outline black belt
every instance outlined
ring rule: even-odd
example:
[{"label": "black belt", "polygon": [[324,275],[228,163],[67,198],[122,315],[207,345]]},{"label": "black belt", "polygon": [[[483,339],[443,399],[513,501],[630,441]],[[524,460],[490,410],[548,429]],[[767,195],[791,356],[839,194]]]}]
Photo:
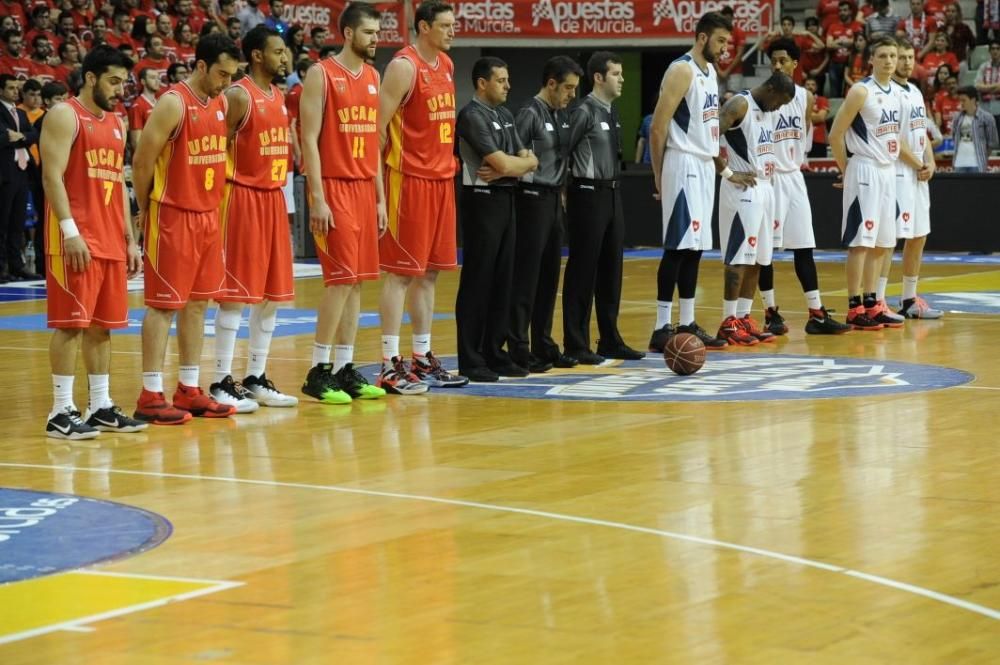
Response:
[{"label": "black belt", "polygon": [[573,183],[578,186],[590,186],[596,189],[616,189],[620,187],[620,181],[617,179],[603,180],[580,178],[574,178]]},{"label": "black belt", "polygon": [[531,189],[552,192],[556,192],[562,190],[562,185],[537,184],[526,182],[520,182],[518,186],[522,189]]}]

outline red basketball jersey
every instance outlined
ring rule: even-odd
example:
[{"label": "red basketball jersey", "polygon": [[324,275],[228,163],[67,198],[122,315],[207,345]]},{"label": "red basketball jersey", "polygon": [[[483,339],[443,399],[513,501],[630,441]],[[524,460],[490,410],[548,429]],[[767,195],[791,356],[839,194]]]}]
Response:
[{"label": "red basketball jersey", "polygon": [[365,64],[356,75],[333,58],[326,58],[317,64],[324,75],[325,95],[322,123],[318,140],[323,178],[362,179],[374,178],[378,168],[379,137],[377,123],[379,75],[373,67]]},{"label": "red basketball jersey", "polygon": [[453,151],[456,113],[454,74],[454,66],[447,54],[439,53],[437,65],[431,65],[421,58],[412,44],[400,50],[394,57],[407,59],[415,67],[415,76],[410,91],[389,123],[385,159],[387,166],[408,175],[429,179],[453,178],[456,172],[456,164]]},{"label": "red basketball jersey", "polygon": [[285,184],[291,157],[289,119],[283,96],[276,86],[271,85],[268,91],[262,91],[248,75],[234,85],[243,89],[249,96],[247,112],[228,149],[227,179],[245,186],[267,190],[283,188]]},{"label": "red basketball jersey", "polygon": [[144,94],[140,94],[134,100],[129,110],[129,126],[130,130],[142,130],[152,112],[153,108],[155,102],[151,102]]},{"label": "red basketball jersey", "polygon": [[218,208],[224,191],[227,143],[226,100],[224,95],[202,101],[185,81],[172,87],[163,97],[174,95],[180,98],[183,107],[181,120],[157,160],[154,171],[154,183],[150,198],[163,204],[193,212],[207,212]]},{"label": "red basketball jersey", "polygon": [[[84,107],[76,97],[66,102],[75,113],[76,129],[63,180],[69,200],[71,214],[93,257],[111,260],[126,260],[126,250],[124,221],[126,215],[123,192],[123,169],[125,146],[125,131],[120,119],[113,113],[105,112],[98,116]],[[52,209],[46,211],[47,254],[62,255],[63,249],[59,221]]]}]

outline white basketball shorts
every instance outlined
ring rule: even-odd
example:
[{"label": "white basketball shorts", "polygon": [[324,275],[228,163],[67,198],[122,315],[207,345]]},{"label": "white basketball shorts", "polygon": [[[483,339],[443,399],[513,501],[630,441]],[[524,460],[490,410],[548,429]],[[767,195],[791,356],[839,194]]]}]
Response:
[{"label": "white basketball shorts", "polygon": [[788,172],[775,172],[772,178],[775,206],[773,245],[775,249],[810,249],[816,247],[810,203],[802,171]]},{"label": "white basketball shorts", "polygon": [[890,248],[896,245],[896,202],[895,187],[896,181],[894,164],[881,165],[871,160],[855,156],[850,158],[844,175],[842,241],[845,247]]},{"label": "white basketball shorts", "polygon": [[757,179],[757,186],[744,189],[725,180],[721,184],[719,198],[720,242],[725,265],[771,265],[773,249],[774,192],[770,181]]},{"label": "white basketball shorts", "polygon": [[663,160],[661,182],[663,245],[665,249],[678,250],[712,250],[711,220],[713,211],[715,188],[715,167],[712,159],[703,159],[682,151],[668,149]]},{"label": "white basketball shorts", "polygon": [[896,197],[899,213],[896,219],[896,232],[897,238],[909,238],[922,237],[928,235],[930,231],[930,202],[928,181],[918,181],[916,171],[910,167],[902,164],[897,164],[896,171]]}]

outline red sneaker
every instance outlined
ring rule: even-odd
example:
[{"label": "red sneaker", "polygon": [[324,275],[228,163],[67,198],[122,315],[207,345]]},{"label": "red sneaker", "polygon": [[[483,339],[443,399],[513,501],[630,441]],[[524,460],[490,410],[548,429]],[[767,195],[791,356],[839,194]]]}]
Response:
[{"label": "red sneaker", "polygon": [[719,329],[717,336],[718,338],[726,341],[729,345],[740,346],[752,346],[758,344],[759,340],[748,332],[744,327],[742,320],[734,316],[729,316],[723,322]]},{"label": "red sneaker", "polygon": [[134,413],[134,418],[156,425],[178,425],[188,422],[192,417],[191,413],[176,408],[167,402],[162,392],[151,392],[143,389],[137,402],[137,408]]},{"label": "red sneaker", "polygon": [[757,322],[748,314],[739,319],[745,331],[763,343],[773,343],[776,339],[775,333],[762,330]]},{"label": "red sneaker", "polygon": [[220,403],[202,391],[200,387],[190,387],[179,384],[173,396],[173,407],[187,411],[194,416],[210,418],[217,418],[228,417],[236,412],[236,406]]}]

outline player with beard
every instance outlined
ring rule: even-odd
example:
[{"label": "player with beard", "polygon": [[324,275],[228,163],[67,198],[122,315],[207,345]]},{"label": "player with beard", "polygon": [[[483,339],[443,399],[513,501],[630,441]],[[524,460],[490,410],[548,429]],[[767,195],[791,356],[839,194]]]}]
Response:
[{"label": "player with beard", "polygon": [[[696,24],[695,43],[691,50],[673,62],[665,73],[652,122],[650,140],[655,191],[662,204],[664,252],[657,273],[657,310],[656,323],[649,344],[649,351],[662,353],[668,340],[676,331],[671,324],[673,292],[677,286],[680,309],[678,332],[694,334],[710,349],[724,348],[727,343],[708,333],[695,322],[695,297],[701,253],[712,246],[711,221],[714,202],[715,165],[713,161],[719,154],[719,98],[716,72],[712,65],[726,47],[732,28],[731,22],[719,13],[709,11]],[[736,177],[728,168],[722,175],[726,178]]]},{"label": "player with beard", "polygon": [[[896,198],[899,210],[896,220],[897,238],[904,238],[903,261],[903,289],[900,309],[897,315],[912,319],[939,319],[944,313],[931,307],[917,294],[918,277],[926,238],[930,231],[930,208],[929,181],[933,178],[936,168],[932,146],[927,137],[927,111],[919,86],[909,81],[915,67],[915,47],[900,38],[899,54],[893,80],[902,90],[901,132],[905,137],[896,167]],[[883,301],[892,261],[892,251],[883,258],[882,271],[876,291],[876,298]]]},{"label": "player with beard", "polygon": [[[143,131],[133,159],[133,182],[141,221],[145,222],[144,272],[146,313],[142,324],[143,360],[143,386],[135,416],[148,422],[165,425],[181,424],[194,416],[225,417],[235,412],[233,405],[221,404],[199,388],[199,365],[204,339],[204,318],[208,300],[218,297],[223,289],[225,274],[218,212],[224,194],[227,135],[225,89],[229,87],[242,55],[230,38],[215,33],[198,41],[195,70],[189,79],[173,87],[160,97]],[[163,392],[163,369],[169,330],[178,310],[179,381],[171,405],[166,402]]]},{"label": "player with beard", "polygon": [[[353,366],[354,343],[359,322],[362,281],[378,279],[378,239],[386,224],[386,211],[382,182],[377,119],[379,78],[377,71],[364,61],[375,54],[381,15],[372,5],[352,2],[341,15],[339,25],[346,46],[335,56],[326,58],[310,69],[306,77],[300,108],[302,127],[302,150],[310,200],[310,226],[313,233],[326,287],[319,305],[311,368],[302,389],[304,393],[328,404],[349,404],[354,399],[375,399],[385,395],[384,389],[371,385]],[[335,341],[334,363],[330,363],[331,345]]]},{"label": "player with beard", "polygon": [[[250,30],[242,41],[243,54],[249,65],[249,73],[226,91],[228,136],[227,185],[220,213],[226,274],[224,291],[216,299],[219,304],[215,320],[215,378],[208,391],[219,403],[233,405],[238,413],[253,412],[260,406],[289,407],[298,404],[298,398],[280,392],[265,374],[265,366],[276,321],[277,303],[294,299],[292,259],[289,228],[283,191],[291,159],[289,120],[283,96],[272,82],[287,66],[287,52],[283,40],[277,32],[260,25]],[[232,362],[244,304],[250,304],[248,365],[242,383],[232,378]]]},{"label": "player with beard", "polygon": [[[124,179],[125,128],[113,111],[122,98],[131,63],[119,50],[100,45],[87,54],[82,65],[83,85],[78,96],[49,110],[40,142],[46,203],[48,326],[55,329],[49,348],[55,402],[46,427],[47,437],[75,440],[94,438],[101,432],[134,432],[148,427],[145,423],[128,418],[109,397],[110,329],[127,327],[127,278],[138,273],[141,261],[130,223]],[[72,398],[77,350],[82,337],[82,353],[89,378],[89,409],[82,420]]]}]

